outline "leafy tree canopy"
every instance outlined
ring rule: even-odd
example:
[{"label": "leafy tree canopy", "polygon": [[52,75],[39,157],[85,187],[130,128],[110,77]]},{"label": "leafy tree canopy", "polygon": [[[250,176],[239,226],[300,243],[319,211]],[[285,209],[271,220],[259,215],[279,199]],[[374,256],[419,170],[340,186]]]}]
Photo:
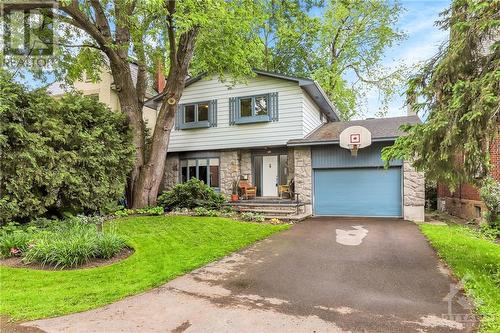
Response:
[{"label": "leafy tree canopy", "polygon": [[383,107],[379,115],[385,115],[389,100],[406,74],[406,69],[400,64],[391,69],[382,67],[382,60],[386,50],[406,36],[394,27],[402,11],[402,7],[398,2],[349,0],[333,1],[301,0],[292,1],[269,1],[266,6],[269,14],[260,34],[264,48],[264,65],[267,70],[313,78],[318,81],[339,110],[343,119],[347,120],[360,113],[359,105],[363,105],[363,98],[368,89],[378,89],[383,97]]},{"label": "leafy tree canopy", "polygon": [[108,107],[90,98],[75,94],[70,94],[58,100],[53,99],[42,90],[28,92],[23,86],[13,83],[5,72],[0,71],[0,223],[12,220],[25,220],[46,214],[55,214],[85,212],[96,212],[122,196],[125,182],[132,165],[133,147],[125,116],[119,113],[110,111]]},{"label": "leafy tree canopy", "polygon": [[384,149],[383,158],[387,161],[400,158],[414,159],[416,169],[426,172],[427,179],[447,183],[453,190],[460,182],[469,182],[480,186],[490,170],[490,151],[492,139],[498,134],[500,102],[500,53],[498,35],[500,19],[500,1],[454,0],[450,9],[444,12],[444,18],[440,23],[443,29],[450,29],[450,39],[448,44],[442,47],[438,54],[428,62],[423,71],[410,80],[408,91],[408,101],[416,112],[427,112],[428,116],[424,123],[405,127],[407,135],[398,139],[392,147]]}]

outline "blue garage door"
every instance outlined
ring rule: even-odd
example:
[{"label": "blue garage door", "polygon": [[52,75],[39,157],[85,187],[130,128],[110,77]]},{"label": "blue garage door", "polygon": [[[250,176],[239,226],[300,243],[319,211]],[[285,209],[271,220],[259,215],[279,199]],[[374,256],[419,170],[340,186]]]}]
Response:
[{"label": "blue garage door", "polygon": [[402,217],[401,192],[401,167],[388,168],[390,169],[376,168],[328,169],[316,169],[314,172],[314,213],[317,215],[358,216],[377,216],[398,217]]}]

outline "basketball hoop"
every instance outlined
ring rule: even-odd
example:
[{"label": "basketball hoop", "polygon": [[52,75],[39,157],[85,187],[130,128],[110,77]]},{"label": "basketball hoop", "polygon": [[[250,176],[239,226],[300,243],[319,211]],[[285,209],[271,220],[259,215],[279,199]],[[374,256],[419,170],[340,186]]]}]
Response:
[{"label": "basketball hoop", "polygon": [[350,150],[352,156],[356,157],[358,154],[358,150],[367,147],[371,145],[371,132],[364,127],[360,126],[352,126],[344,129],[340,134],[339,139],[339,143],[340,147],[345,148]]}]

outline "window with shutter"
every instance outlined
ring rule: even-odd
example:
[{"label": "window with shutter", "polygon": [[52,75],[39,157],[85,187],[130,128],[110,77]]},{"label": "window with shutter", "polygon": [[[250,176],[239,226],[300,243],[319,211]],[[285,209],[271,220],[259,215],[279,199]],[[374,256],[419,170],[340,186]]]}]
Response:
[{"label": "window with shutter", "polygon": [[193,103],[188,103],[179,105],[178,111],[176,117],[176,129],[180,129],[183,130],[187,129],[204,128],[213,127],[217,125],[217,103],[216,99],[211,101],[205,101]]}]

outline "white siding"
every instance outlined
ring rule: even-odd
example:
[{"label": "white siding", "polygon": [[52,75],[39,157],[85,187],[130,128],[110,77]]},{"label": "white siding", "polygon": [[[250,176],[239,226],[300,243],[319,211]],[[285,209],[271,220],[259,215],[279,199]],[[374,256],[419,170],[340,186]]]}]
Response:
[{"label": "white siding", "polygon": [[[305,94],[297,83],[284,80],[260,76],[248,80],[247,84],[239,84],[228,89],[228,86],[214,78],[209,80],[203,79],[194,83],[186,88],[180,101],[180,104],[217,99],[217,127],[183,130],[173,130],[168,151],[175,152],[250,147],[259,147],[285,145],[288,140],[303,137],[302,114],[303,110],[302,101]],[[229,98],[273,92],[279,92],[279,121],[275,122],[238,125],[229,126]]]},{"label": "white siding", "polygon": [[303,110],[303,136],[305,136],[314,130],[318,127],[323,123],[320,115],[321,113],[319,108],[310,97],[308,94],[304,93],[303,96],[303,106],[302,104]]}]

